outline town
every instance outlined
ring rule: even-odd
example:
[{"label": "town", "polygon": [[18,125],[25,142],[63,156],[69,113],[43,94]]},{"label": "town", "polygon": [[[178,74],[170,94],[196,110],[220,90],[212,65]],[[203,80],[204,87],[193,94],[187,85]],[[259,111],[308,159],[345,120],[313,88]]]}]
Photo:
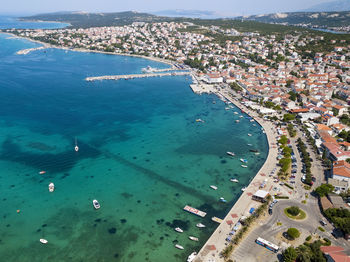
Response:
[{"label": "town", "polygon": [[[73,28],[61,29],[8,29],[3,31],[17,36],[39,41],[54,47],[129,55],[134,55],[165,60],[177,66],[174,70],[190,70],[194,80],[193,89],[197,93],[210,92],[218,94],[228,103],[234,103],[264,126],[269,139],[271,160],[263,173],[270,181],[262,187],[271,192],[263,195],[251,192],[260,202],[253,207],[257,210],[262,206],[269,215],[254,218],[260,223],[253,224],[249,230],[244,224],[244,220],[230,212],[231,224],[222,223],[216,231],[216,238],[201,250],[197,262],[213,256],[224,261],[259,261],[247,259],[250,253],[252,258],[262,257],[264,262],[277,260],[276,255],[269,251],[254,248],[254,241],[257,237],[268,238],[275,233],[276,237],[260,244],[271,250],[271,246],[268,241],[279,243],[285,261],[294,261],[302,255],[302,250],[314,259],[322,252],[332,261],[342,261],[339,256],[344,257],[349,250],[350,228],[350,114],[349,110],[350,94],[350,41],[339,37],[333,39],[317,33],[309,35],[298,31],[282,35],[253,32],[240,32],[234,28],[198,25],[187,22],[170,22],[154,23],[136,22],[130,25],[115,27]],[[213,244],[223,240],[222,248],[212,248]],[[273,251],[280,252],[279,248],[272,245]],[[222,236],[225,230],[233,233]],[[276,236],[285,230],[285,236]],[[325,261],[327,260],[300,260],[304,261]],[[231,226],[235,226],[238,230],[232,230]],[[252,198],[244,193],[246,198]]]}]

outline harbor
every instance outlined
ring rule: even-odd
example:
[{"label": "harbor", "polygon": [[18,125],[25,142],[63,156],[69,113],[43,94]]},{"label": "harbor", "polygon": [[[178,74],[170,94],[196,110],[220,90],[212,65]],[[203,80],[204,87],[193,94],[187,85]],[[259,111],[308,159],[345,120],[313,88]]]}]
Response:
[{"label": "harbor", "polygon": [[137,74],[119,75],[109,75],[103,76],[89,77],[85,78],[86,81],[90,81],[109,80],[119,80],[123,79],[126,80],[138,78],[160,77],[167,76],[179,76],[190,75],[191,73],[192,72],[188,72],[180,71],[182,72],[178,72],[154,73]]}]

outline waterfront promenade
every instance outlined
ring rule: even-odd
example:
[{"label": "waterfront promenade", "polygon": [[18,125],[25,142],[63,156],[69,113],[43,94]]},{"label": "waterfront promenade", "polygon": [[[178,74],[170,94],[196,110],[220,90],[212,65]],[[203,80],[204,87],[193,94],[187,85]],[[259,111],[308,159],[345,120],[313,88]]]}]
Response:
[{"label": "waterfront promenade", "polygon": [[253,179],[245,191],[240,197],[221,223],[198,253],[195,262],[199,262],[216,261],[214,262],[224,261],[224,258],[220,254],[229,243],[224,239],[226,239],[233,226],[237,223],[240,217],[249,214],[249,209],[252,207],[256,207],[260,204],[252,199],[252,195],[259,189],[259,185],[266,179],[268,180],[265,190],[270,191],[273,185],[272,179],[268,177],[272,170],[276,167],[277,161],[276,159],[277,155],[276,137],[275,126],[270,122],[262,119],[254,112],[245,107],[237,100],[231,97],[228,92],[221,91],[217,94],[224,97],[246,113],[255,119],[265,131],[269,146],[269,152],[266,161]]}]

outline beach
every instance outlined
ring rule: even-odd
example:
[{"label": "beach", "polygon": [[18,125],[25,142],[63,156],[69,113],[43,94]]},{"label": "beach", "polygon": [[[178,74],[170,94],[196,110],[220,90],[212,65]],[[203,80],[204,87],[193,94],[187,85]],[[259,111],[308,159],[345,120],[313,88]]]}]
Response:
[{"label": "beach", "polygon": [[[268,141],[269,147],[268,156],[265,162],[254,178],[252,180],[247,188],[236,202],[230,211],[223,220],[223,221],[218,227],[198,253],[195,262],[210,261],[209,259],[214,258],[216,262],[224,260],[220,253],[224,250],[227,245],[226,238],[233,227],[239,220],[243,216],[248,216],[250,208],[260,205],[261,204],[253,200],[251,196],[259,189],[259,185],[264,181],[276,166],[277,162],[276,157],[277,157],[276,137],[273,124],[258,117],[256,113],[248,109],[237,100],[231,97],[229,93],[219,92],[219,94],[231,102],[237,107],[244,111],[247,114],[255,119],[255,120],[265,131]],[[265,190],[271,190],[273,183],[269,178]]]}]

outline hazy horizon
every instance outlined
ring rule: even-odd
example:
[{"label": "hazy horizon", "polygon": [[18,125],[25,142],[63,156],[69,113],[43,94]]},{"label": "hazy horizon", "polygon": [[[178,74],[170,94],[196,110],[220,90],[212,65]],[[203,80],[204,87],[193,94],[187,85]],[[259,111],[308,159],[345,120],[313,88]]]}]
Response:
[{"label": "hazy horizon", "polygon": [[3,4],[0,14],[5,15],[32,15],[36,14],[66,11],[106,12],[113,12],[134,11],[151,13],[166,10],[188,10],[211,11],[223,16],[233,16],[242,15],[263,14],[281,12],[288,12],[299,11],[320,3],[331,2],[330,0],[296,0],[288,2],[277,0],[268,0],[264,1],[258,0],[248,0],[243,2],[236,0],[221,0],[217,2],[206,0],[194,0],[190,1],[186,0],[179,0],[175,2],[166,2],[159,0],[150,0],[146,2],[139,0],[117,3],[112,0],[102,0],[98,1],[84,0],[76,0],[72,2],[68,0],[55,1],[51,0],[14,0]]}]

